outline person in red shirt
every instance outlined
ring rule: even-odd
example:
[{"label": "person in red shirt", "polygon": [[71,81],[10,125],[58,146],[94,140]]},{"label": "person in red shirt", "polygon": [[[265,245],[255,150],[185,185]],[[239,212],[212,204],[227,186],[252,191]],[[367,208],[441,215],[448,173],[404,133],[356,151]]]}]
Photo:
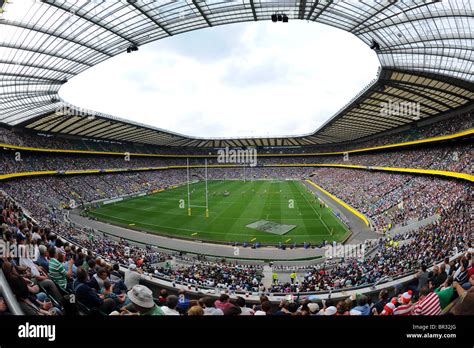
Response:
[{"label": "person in red shirt", "polygon": [[399,296],[398,302],[401,304],[394,310],[393,314],[396,315],[411,315],[412,313],[414,304],[411,302],[412,298],[412,292],[413,291],[409,290],[408,291]]},{"label": "person in red shirt", "polygon": [[420,292],[420,298],[414,307],[412,315],[441,315],[441,308],[439,298],[436,293],[430,291],[428,287],[423,287]]}]

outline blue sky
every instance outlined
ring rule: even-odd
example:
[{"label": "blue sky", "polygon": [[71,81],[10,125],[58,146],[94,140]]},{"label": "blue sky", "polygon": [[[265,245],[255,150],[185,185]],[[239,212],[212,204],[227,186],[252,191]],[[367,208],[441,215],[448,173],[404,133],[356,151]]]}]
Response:
[{"label": "blue sky", "polygon": [[266,22],[236,24],[211,28],[178,35],[140,47],[139,51],[114,57],[71,79],[60,91],[61,97],[72,104],[147,124],[191,136],[220,137],[297,135],[312,132],[332,116],[375,77],[379,64],[376,54],[357,38],[349,33],[321,24],[296,21],[272,23]]}]

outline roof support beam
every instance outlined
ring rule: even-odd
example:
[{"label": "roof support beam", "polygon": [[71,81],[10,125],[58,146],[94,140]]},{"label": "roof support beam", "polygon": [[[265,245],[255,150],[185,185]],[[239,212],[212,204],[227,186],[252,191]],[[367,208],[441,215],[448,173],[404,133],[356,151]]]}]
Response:
[{"label": "roof support beam", "polygon": [[17,62],[4,60],[0,59],[0,64],[3,65],[10,65],[27,67],[32,68],[36,68],[50,71],[65,74],[71,74],[71,72],[66,70],[58,69],[53,67],[42,65],[26,63],[19,63]]},{"label": "roof support beam", "polygon": [[58,119],[53,122],[47,123],[43,128],[39,129],[39,131],[46,132],[51,132],[51,130],[55,128],[59,125],[60,125],[65,122],[64,116],[62,116],[62,117]]},{"label": "roof support beam", "polygon": [[16,81],[17,80],[34,80],[47,81],[51,84],[61,84],[61,85],[67,82],[68,81],[62,80],[52,79],[50,78],[38,76],[30,75],[21,75],[9,73],[6,73],[0,72],[0,76],[5,76],[14,77]]},{"label": "roof support beam", "polygon": [[313,20],[313,21],[317,21],[315,20],[332,4],[332,0],[328,0],[327,4],[325,5],[321,11],[317,14]]},{"label": "roof support beam", "polygon": [[194,5],[201,15],[208,25],[211,27],[213,26],[212,24],[207,17],[202,9],[199,5],[197,1],[196,0],[192,0],[193,5]]},{"label": "roof support beam", "polygon": [[[436,91],[441,93],[445,93],[450,95],[456,97],[463,99],[467,101],[471,100],[466,96],[453,91],[442,89],[436,87],[419,84],[415,82],[406,81],[402,80],[386,80],[388,81],[383,83],[388,84],[390,84],[389,83],[395,86],[395,87],[399,85],[399,84],[404,85],[422,88]],[[457,88],[459,86],[453,85],[452,86]]]},{"label": "roof support beam", "polygon": [[1,24],[15,27],[36,32],[43,34],[78,45],[110,57],[114,56],[108,53],[107,53],[87,44],[83,43],[73,40],[68,37],[58,34],[54,31],[49,30],[45,30],[28,24],[22,23],[15,21],[2,21]]},{"label": "roof support beam", "polygon": [[[134,43],[131,39],[104,25],[96,21],[95,21],[91,18],[84,15],[82,15],[76,12],[75,11],[74,15],[99,27],[119,37],[125,41],[132,43]],[[73,13],[71,10],[73,6],[71,6],[67,9],[55,3],[54,0],[40,0],[44,3],[53,7],[57,8],[61,10],[69,13]]]},{"label": "roof support beam", "polygon": [[250,0],[250,5],[251,7],[254,20],[255,21],[257,21],[256,9],[255,8],[254,0]]},{"label": "roof support beam", "polygon": [[31,52],[37,54],[41,54],[70,61],[87,67],[91,67],[94,65],[86,63],[83,61],[77,60],[73,58],[69,58],[68,56],[60,55],[57,54],[52,51],[48,52],[44,50],[39,50],[32,48],[25,47],[17,45],[11,45],[3,43],[0,43],[0,47],[25,51]]},{"label": "roof support beam", "polygon": [[90,120],[85,117],[82,117],[81,119],[74,123],[67,126],[66,128],[62,129],[62,132],[65,134],[69,134],[74,130],[91,122],[90,121]]},{"label": "roof support beam", "polygon": [[420,97],[428,100],[432,102],[443,106],[449,109],[453,108],[449,105],[441,101],[433,98],[424,94],[425,93],[420,93],[419,91],[415,91],[411,89],[400,85],[389,82],[388,81],[388,85],[393,87],[404,91],[408,93],[413,94]]},{"label": "roof support beam", "polygon": [[119,130],[130,130],[131,127],[121,123],[113,124],[108,124],[108,122],[104,122],[102,123],[97,123],[95,128],[94,126],[91,130],[90,130],[86,132],[82,131],[78,133],[78,135],[85,136],[98,137],[99,135],[101,136]]},{"label": "roof support beam", "polygon": [[[373,14],[371,14],[371,17],[374,18],[379,14],[381,13],[394,4],[397,1],[393,1],[389,0],[389,3],[377,11]],[[358,24],[351,29],[350,28],[349,32],[353,32],[358,28],[361,26],[366,24],[366,21],[360,21]]]},{"label": "roof support beam", "polygon": [[316,8],[319,3],[319,0],[315,0],[306,18],[306,20],[310,20],[310,19],[314,12]]},{"label": "roof support beam", "polygon": [[[381,93],[392,98],[393,99],[398,99],[403,100],[412,104],[413,100],[412,98],[408,98],[405,96],[401,96],[394,94],[390,92],[385,91],[383,92],[378,92]],[[443,111],[437,108],[435,108],[432,106],[427,105],[423,103],[420,103],[420,106],[424,108],[428,109],[435,112],[435,113],[439,113]],[[390,87],[396,89],[397,89],[400,91],[402,91],[402,89],[398,87],[392,86]],[[408,92],[406,93],[410,93],[412,92]]]},{"label": "roof support beam", "polygon": [[136,1],[128,0],[127,1],[128,3],[137,10],[144,16],[154,23],[156,25],[168,35],[171,36],[174,35],[168,30],[160,23],[158,21],[136,4]]},{"label": "roof support beam", "polygon": [[121,140],[125,141],[129,139],[136,139],[137,136],[142,136],[148,134],[149,134],[150,130],[141,128],[137,128],[133,129],[127,129],[117,132],[117,134],[108,134],[107,136],[101,135],[98,136],[100,137],[104,137],[108,139],[117,140]]},{"label": "roof support beam", "polygon": [[68,134],[73,135],[79,136],[80,135],[77,133],[81,133],[86,132],[93,128],[98,127],[96,126],[102,125],[106,123],[106,120],[98,120],[98,122],[94,123],[95,122],[90,122],[89,125],[83,128],[81,127],[84,126],[84,123],[77,126],[69,130],[68,129]]},{"label": "roof support beam", "polygon": [[299,13],[298,18],[303,20],[306,8],[306,0],[300,0],[299,9]]}]

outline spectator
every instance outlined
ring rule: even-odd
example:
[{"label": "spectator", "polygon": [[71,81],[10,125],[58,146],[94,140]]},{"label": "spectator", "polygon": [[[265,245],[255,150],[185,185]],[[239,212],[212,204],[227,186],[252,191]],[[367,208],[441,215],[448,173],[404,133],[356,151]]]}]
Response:
[{"label": "spectator", "polygon": [[411,315],[413,310],[412,296],[413,292],[409,289],[408,291],[401,294],[398,300],[399,305],[393,311],[393,315]]},{"label": "spectator", "polygon": [[418,294],[421,290],[421,289],[427,285],[429,278],[429,273],[427,270],[427,266],[423,264],[421,266],[421,270],[417,273],[418,284],[416,289]]},{"label": "spectator", "polygon": [[142,271],[138,269],[136,265],[132,263],[132,264],[129,265],[128,269],[125,273],[125,278],[124,282],[127,289],[127,290],[131,290],[134,286],[139,284],[141,277]]},{"label": "spectator", "polygon": [[219,315],[224,315],[224,312],[220,309],[214,307],[214,299],[211,297],[207,296],[200,299],[199,302],[200,306],[202,307],[204,311],[204,315],[216,315],[221,316]]},{"label": "spectator", "polygon": [[234,306],[231,302],[230,304],[230,299],[228,295],[226,294],[222,294],[217,301],[216,299],[214,306],[219,309],[221,309],[224,313],[225,311],[225,310],[230,308]]},{"label": "spectator", "polygon": [[38,250],[39,254],[36,260],[36,264],[39,266],[43,267],[43,268],[47,273],[49,270],[49,262],[47,259],[47,247],[44,245],[39,245]]},{"label": "spectator", "polygon": [[165,305],[167,301],[168,293],[169,292],[165,289],[161,289],[160,291],[160,295],[158,300],[161,305]]},{"label": "spectator", "polygon": [[441,312],[441,308],[439,299],[438,295],[434,292],[430,292],[430,289],[426,286],[420,290],[420,297],[414,306],[413,311],[413,315],[439,315]]},{"label": "spectator", "polygon": [[239,296],[238,298],[237,296],[236,305],[240,308],[241,312],[240,315],[244,316],[253,315],[255,314],[254,310],[250,308],[246,307],[246,301],[243,297]]},{"label": "spectator", "polygon": [[178,297],[174,295],[169,295],[171,296],[167,296],[166,301],[166,305],[161,307],[162,311],[163,311],[164,315],[171,315],[176,316],[180,315],[176,308],[178,304]]},{"label": "spectator", "polygon": [[[151,290],[145,286],[138,284],[128,291],[127,295],[139,315],[146,316],[157,316],[164,315],[164,312],[154,303],[153,299],[153,295]],[[127,309],[123,309],[121,314],[131,314]]]},{"label": "spectator", "polygon": [[72,279],[73,268],[72,270],[73,260],[71,259],[69,260],[68,265],[69,266],[67,272],[62,263],[64,260],[64,256],[65,256],[64,252],[59,249],[56,249],[56,247],[51,247],[48,252],[50,257],[49,268],[49,276],[55,283],[60,289],[66,290],[68,279]]},{"label": "spectator", "polygon": [[89,283],[90,286],[95,289],[98,293],[103,292],[105,287],[104,285],[105,281],[109,281],[110,282],[107,271],[104,267],[99,267],[97,271],[93,276]]},{"label": "spectator", "polygon": [[378,299],[380,300],[374,304],[374,307],[372,311],[377,311],[377,314],[381,314],[382,310],[383,312],[384,307],[389,301],[389,294],[387,290],[385,289],[384,289],[380,291]]},{"label": "spectator", "polygon": [[184,288],[179,290],[178,299],[178,304],[176,308],[179,312],[184,314],[189,308],[190,306],[190,302],[186,295]]},{"label": "spectator", "polygon": [[448,277],[442,285],[434,290],[434,292],[438,295],[440,303],[441,308],[443,309],[447,307],[453,298],[453,297],[455,290],[453,286],[453,279],[452,277]]},{"label": "spectator", "polygon": [[261,309],[257,310],[254,315],[257,316],[262,316],[270,315],[270,311],[272,306],[271,305],[270,301],[263,301],[265,302],[261,303]]},{"label": "spectator", "polygon": [[111,298],[103,299],[99,296],[95,290],[88,285],[88,279],[89,281],[88,273],[80,267],[77,270],[77,279],[73,281],[72,287],[74,292],[76,296],[77,301],[91,309],[98,309],[104,313],[109,314],[115,309],[116,305],[115,301]]},{"label": "spectator", "polygon": [[203,316],[204,314],[203,308],[198,305],[197,305],[190,307],[187,313],[188,316]]},{"label": "spectator", "polygon": [[469,290],[465,290],[461,285],[461,284],[455,281],[453,285],[459,297],[459,301],[453,308],[451,312],[456,315],[474,315],[474,274],[469,279],[471,286]]},{"label": "spectator", "polygon": [[357,307],[356,305],[353,309],[360,312],[362,314],[360,315],[366,316],[370,315],[370,307],[368,303],[368,299],[366,295],[358,295],[356,300],[357,302]]}]

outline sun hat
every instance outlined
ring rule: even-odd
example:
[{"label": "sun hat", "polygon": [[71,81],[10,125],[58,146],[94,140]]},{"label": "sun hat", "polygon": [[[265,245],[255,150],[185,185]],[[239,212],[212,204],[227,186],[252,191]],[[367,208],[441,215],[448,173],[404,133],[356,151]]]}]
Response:
[{"label": "sun hat", "polygon": [[331,307],[327,307],[324,313],[324,315],[331,316],[336,314],[337,312],[337,308],[334,306],[329,306]]},{"label": "sun hat", "polygon": [[153,295],[151,290],[145,286],[141,285],[135,285],[127,294],[129,298],[132,303],[144,308],[151,308],[155,306],[155,304],[153,300]]},{"label": "sun hat", "polygon": [[315,312],[319,311],[319,305],[316,303],[310,303],[309,302],[308,307],[311,313],[315,313]]}]

